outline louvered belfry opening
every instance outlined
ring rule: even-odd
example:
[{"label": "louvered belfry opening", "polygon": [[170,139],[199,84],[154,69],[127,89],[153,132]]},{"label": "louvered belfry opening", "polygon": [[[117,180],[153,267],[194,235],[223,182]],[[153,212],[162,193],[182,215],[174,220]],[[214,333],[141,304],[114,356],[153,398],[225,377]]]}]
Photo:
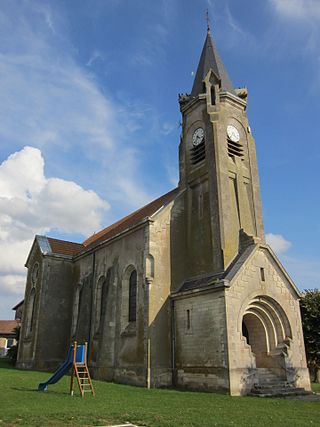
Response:
[{"label": "louvered belfry opening", "polygon": [[206,155],[205,148],[205,142],[203,141],[202,143],[196,146],[193,146],[190,151],[190,157],[192,166],[193,165],[195,165],[199,163],[204,160]]},{"label": "louvered belfry opening", "polygon": [[228,155],[231,157],[238,157],[243,158],[244,156],[244,149],[241,143],[232,141],[228,138],[227,142],[228,150]]}]

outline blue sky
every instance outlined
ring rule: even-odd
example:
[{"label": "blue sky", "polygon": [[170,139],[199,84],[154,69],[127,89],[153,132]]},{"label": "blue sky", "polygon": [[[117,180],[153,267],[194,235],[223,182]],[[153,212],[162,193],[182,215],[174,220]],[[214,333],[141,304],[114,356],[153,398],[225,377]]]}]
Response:
[{"label": "blue sky", "polygon": [[25,270],[24,264],[35,233],[78,241],[176,186],[178,175],[177,151],[180,133],[177,94],[190,91],[206,33],[205,10],[209,8],[214,38],[235,87],[247,86],[249,91],[248,114],[257,146],[265,228],[269,240],[300,289],[320,286],[319,222],[319,173],[320,61],[320,4],[318,0],[196,0],[83,0],[53,1],[1,0],[0,7],[0,237],[0,318],[12,318],[11,307],[23,297]]}]

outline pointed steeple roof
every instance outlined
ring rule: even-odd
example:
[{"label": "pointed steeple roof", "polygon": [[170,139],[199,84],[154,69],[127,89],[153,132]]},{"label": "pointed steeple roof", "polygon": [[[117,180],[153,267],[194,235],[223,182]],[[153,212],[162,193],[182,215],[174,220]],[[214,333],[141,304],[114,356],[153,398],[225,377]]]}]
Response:
[{"label": "pointed steeple roof", "polygon": [[207,35],[202,51],[199,63],[195,77],[192,89],[191,96],[194,97],[198,96],[201,93],[203,93],[203,81],[209,70],[212,69],[215,75],[214,77],[216,81],[213,83],[221,84],[221,89],[229,92],[234,93],[234,89],[227,72],[212,39],[210,30],[208,27]]}]

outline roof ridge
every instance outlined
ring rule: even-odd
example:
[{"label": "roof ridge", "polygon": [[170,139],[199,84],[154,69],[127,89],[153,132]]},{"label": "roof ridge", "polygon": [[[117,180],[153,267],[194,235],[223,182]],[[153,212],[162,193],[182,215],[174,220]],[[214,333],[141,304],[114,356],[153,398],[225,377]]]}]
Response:
[{"label": "roof ridge", "polygon": [[55,237],[46,236],[47,239],[54,240],[60,242],[68,243],[72,244],[79,245],[83,246],[83,243],[75,242],[68,240],[53,238]]},{"label": "roof ridge", "polygon": [[[137,223],[137,221],[142,220],[144,218],[150,216],[158,210],[162,205],[158,206],[163,200],[163,205],[170,201],[177,192],[179,188],[176,188],[150,202],[142,207],[113,223],[96,233],[90,236],[82,242],[83,246],[87,247],[103,237],[107,236],[109,232],[115,231],[120,228],[119,232],[123,230],[121,228],[122,225],[128,224],[128,227]],[[146,215],[143,216],[135,221],[134,220],[138,215],[146,211]],[[153,205],[157,205],[154,210],[153,212],[148,212],[150,208],[152,210]],[[129,224],[131,219],[133,219],[133,224]]]}]

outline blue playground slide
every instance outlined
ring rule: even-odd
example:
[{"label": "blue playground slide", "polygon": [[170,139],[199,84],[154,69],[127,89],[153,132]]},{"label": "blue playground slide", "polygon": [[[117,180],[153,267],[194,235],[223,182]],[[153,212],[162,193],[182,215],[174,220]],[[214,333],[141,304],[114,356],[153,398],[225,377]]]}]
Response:
[{"label": "blue playground slide", "polygon": [[[40,383],[38,387],[38,391],[47,391],[49,383],[50,384],[54,384],[58,382],[69,370],[72,366],[73,362],[73,346],[71,346],[69,350],[67,358],[62,365],[59,366],[59,367],[49,379],[45,382]],[[77,345],[76,358],[76,363],[84,363],[84,354],[85,354],[84,350],[85,346],[83,345],[79,345],[78,347]]]}]

